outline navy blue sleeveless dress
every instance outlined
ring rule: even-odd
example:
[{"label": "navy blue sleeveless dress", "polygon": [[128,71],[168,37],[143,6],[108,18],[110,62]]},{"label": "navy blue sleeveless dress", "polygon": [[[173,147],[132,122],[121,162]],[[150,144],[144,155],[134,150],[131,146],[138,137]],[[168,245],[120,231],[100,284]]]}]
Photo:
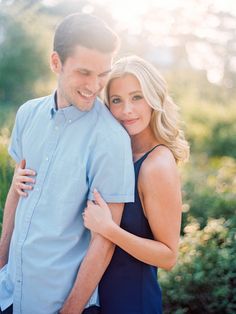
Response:
[{"label": "navy blue sleeveless dress", "polygon": [[[161,291],[157,279],[157,268],[142,262],[133,257],[117,246],[111,261],[99,284],[99,292],[101,307],[101,314],[162,314],[162,308]],[[139,171],[142,164],[150,152],[158,146],[159,144],[134,163],[135,173],[135,202],[125,204],[125,206],[121,222],[121,227],[131,233],[144,238],[153,239],[153,235],[146,218],[144,215],[140,199],[138,193],[138,187],[137,187]]]}]

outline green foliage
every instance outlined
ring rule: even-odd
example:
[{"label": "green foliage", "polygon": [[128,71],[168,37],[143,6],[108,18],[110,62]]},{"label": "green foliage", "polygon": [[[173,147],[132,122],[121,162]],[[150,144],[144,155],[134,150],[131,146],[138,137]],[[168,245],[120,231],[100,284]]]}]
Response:
[{"label": "green foliage", "polygon": [[[22,11],[19,6],[16,5],[15,9],[11,7],[0,11],[0,26],[1,30],[0,53],[0,102],[15,104],[20,104],[28,98],[36,97],[38,85],[42,84],[42,80],[48,80],[50,71],[48,63],[49,57],[47,39],[49,33],[49,29],[43,38],[42,36],[43,32],[43,20],[39,23],[31,10]],[[39,35],[40,31],[42,32],[40,37]]]},{"label": "green foliage", "polygon": [[191,145],[191,153],[200,153],[204,152],[209,156],[219,157],[224,156],[228,156],[236,158],[236,147],[235,143],[236,133],[236,124],[235,126],[236,116],[235,105],[236,93],[235,89],[226,88],[223,86],[214,86],[208,82],[201,72],[187,71],[171,71],[166,74],[173,99],[179,104],[185,125],[186,135]]},{"label": "green foliage", "polygon": [[13,173],[13,167],[12,162],[9,156],[7,151],[7,147],[9,140],[9,133],[8,129],[4,129],[1,131],[0,138],[0,221],[2,221],[2,212],[4,207],[5,201],[10,185]]},{"label": "green foliage", "polygon": [[13,171],[13,166],[11,158],[8,153],[7,149],[9,142],[10,135],[10,131],[12,128],[13,123],[16,109],[12,106],[6,106],[0,106],[0,123],[1,127],[0,132],[0,233],[1,231],[2,213],[4,206],[6,198],[10,185],[12,177]]},{"label": "green foliage", "polygon": [[0,103],[0,134],[2,129],[6,129],[10,130],[12,129],[15,118],[15,116],[17,108],[14,106],[8,104],[4,104]]},{"label": "green foliage", "polygon": [[185,235],[182,239],[180,247],[179,261],[175,269],[168,273],[161,270],[159,275],[163,292],[163,301],[165,313],[194,314],[205,313],[224,314],[232,314],[236,312],[236,237],[236,225],[235,221],[221,219],[215,220],[209,220],[205,228],[201,230],[197,220],[191,219],[185,229]]},{"label": "green foliage", "polygon": [[236,158],[236,146],[234,145],[236,136],[236,129],[235,122],[236,118],[235,105],[228,105],[226,110],[225,106],[214,104],[205,103],[204,108],[196,108],[192,107],[191,113],[189,113],[188,131],[186,132],[189,134],[192,147],[195,152],[206,152],[210,156],[217,156],[219,157],[224,156],[228,156]]},{"label": "green foliage", "polygon": [[184,187],[183,185],[184,197],[184,203],[183,226],[185,226],[187,222],[187,218],[189,214],[197,218],[202,228],[206,225],[208,218],[219,218],[223,216],[224,218],[228,219],[232,217],[236,214],[236,183],[235,179],[236,175],[236,160],[230,157],[214,158],[208,158],[206,154],[197,155],[191,157],[191,161],[183,174]]},{"label": "green foliage", "polygon": [[236,147],[235,143],[236,135],[236,123],[235,125],[236,117],[235,110],[233,111],[232,109],[232,115],[227,119],[222,120],[220,121],[216,121],[212,128],[212,134],[216,140],[212,142],[212,139],[208,138],[206,142],[206,146],[208,147],[210,155],[214,156],[218,156],[227,155],[236,158]]}]

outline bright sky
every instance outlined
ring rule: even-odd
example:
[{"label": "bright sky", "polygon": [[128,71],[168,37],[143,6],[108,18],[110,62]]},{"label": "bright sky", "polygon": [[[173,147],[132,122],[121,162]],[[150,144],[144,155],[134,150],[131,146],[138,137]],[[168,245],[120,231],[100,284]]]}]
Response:
[{"label": "bright sky", "polygon": [[[125,30],[132,35],[137,35],[141,32],[143,28],[149,30],[151,40],[153,45],[168,47],[178,44],[178,34],[194,34],[200,41],[187,43],[185,47],[190,64],[197,69],[204,69],[206,70],[209,81],[216,84],[220,83],[224,75],[224,61],[213,51],[211,43],[218,43],[224,47],[230,39],[230,32],[215,28],[222,22],[215,14],[209,14],[208,9],[210,6],[212,12],[228,12],[236,17],[236,0],[138,0],[88,0],[89,4],[84,7],[84,12],[89,13],[93,13],[93,5],[103,6],[110,13],[117,24],[116,26],[118,31]],[[224,19],[224,28],[232,29],[236,29],[236,18]],[[43,0],[44,4],[52,6],[60,2],[60,0]],[[232,69],[236,71],[236,61],[231,59]],[[68,6],[70,1],[72,2],[77,0],[68,0]],[[156,15],[151,14],[154,10]]]},{"label": "bright sky", "polygon": [[[235,0],[164,0],[119,0],[87,0],[91,5],[88,4],[84,9],[87,12],[92,12],[93,10],[92,4],[104,6],[106,10],[110,11],[114,19],[121,24],[126,28],[130,29],[134,29],[134,24],[138,24],[141,17],[151,8],[160,9],[161,12],[165,11],[170,13],[171,15],[171,11],[179,8],[185,10],[187,19],[194,21],[199,14],[203,14],[209,6],[213,7],[216,12],[222,11],[223,12],[229,12],[236,16],[236,7]],[[61,2],[60,0],[41,0],[45,5],[52,6],[57,4]],[[77,0],[68,0],[68,6],[70,2],[79,1]],[[213,23],[218,21],[211,20],[212,24]]]},{"label": "bright sky", "polygon": [[[160,0],[118,0],[90,0],[89,2],[92,4],[96,4],[100,5],[109,6],[113,15],[120,19],[128,17],[136,17],[143,13],[145,9],[151,6],[154,7],[161,8],[169,10],[172,10],[179,7],[185,7],[194,6],[192,7],[201,6],[206,6],[210,5],[214,6],[217,10],[221,11],[230,12],[236,15],[236,9],[235,0],[164,0],[166,1]],[[52,6],[57,4],[61,2],[60,0],[41,0],[45,5]],[[77,1],[79,0],[67,0],[69,2]]]}]

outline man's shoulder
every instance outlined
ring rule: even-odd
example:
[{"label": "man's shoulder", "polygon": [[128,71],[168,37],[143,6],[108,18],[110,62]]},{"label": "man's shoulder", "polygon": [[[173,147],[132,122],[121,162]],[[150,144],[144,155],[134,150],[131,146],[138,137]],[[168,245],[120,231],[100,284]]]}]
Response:
[{"label": "man's shoulder", "polygon": [[17,119],[22,122],[20,123],[25,123],[30,119],[41,111],[42,113],[45,109],[49,108],[50,103],[52,100],[52,95],[48,95],[50,96],[46,96],[38,98],[31,99],[22,104],[19,108],[17,112]]},{"label": "man's shoulder", "polygon": [[96,104],[95,106],[98,117],[97,118],[97,126],[101,131],[101,133],[105,133],[108,137],[119,136],[122,138],[129,138],[129,137],[125,129],[121,125],[113,116],[105,104],[99,99],[97,99]]},{"label": "man's shoulder", "polygon": [[27,101],[20,106],[19,110],[26,111],[35,109],[40,105],[51,103],[50,102],[52,98],[52,95],[47,95],[49,96],[45,96],[37,98],[31,99]]},{"label": "man's shoulder", "polygon": [[49,106],[51,99],[52,95],[49,96],[47,96],[28,100],[24,103],[18,108],[16,116],[16,122],[14,123],[17,123],[19,127],[23,128],[27,125],[29,121],[32,121],[32,118],[36,116],[36,114],[38,118],[39,116],[38,112],[44,112],[46,108],[49,108]]}]

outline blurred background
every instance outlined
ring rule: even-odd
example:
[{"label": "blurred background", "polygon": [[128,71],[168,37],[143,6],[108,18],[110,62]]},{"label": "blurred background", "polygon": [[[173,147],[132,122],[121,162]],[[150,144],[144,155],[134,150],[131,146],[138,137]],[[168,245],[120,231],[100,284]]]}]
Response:
[{"label": "blurred background", "polygon": [[183,119],[186,136],[191,146],[191,157],[189,163],[180,168],[183,185],[183,218],[179,259],[177,266],[171,272],[159,271],[159,278],[163,292],[164,313],[188,314],[215,313],[213,314],[236,313],[236,87],[236,7],[235,0],[167,0],[163,1],[151,0],[43,0],[39,1],[27,0],[0,0],[0,221],[2,221],[2,213],[14,166],[7,153],[7,149],[16,111],[20,105],[28,99],[46,95],[52,92],[56,85],[56,80],[49,67],[49,59],[55,27],[60,20],[68,14],[76,12],[92,13],[101,17],[121,36],[122,44],[119,56],[134,53],[149,60],[157,67],[167,80],[171,96],[179,106]]}]

